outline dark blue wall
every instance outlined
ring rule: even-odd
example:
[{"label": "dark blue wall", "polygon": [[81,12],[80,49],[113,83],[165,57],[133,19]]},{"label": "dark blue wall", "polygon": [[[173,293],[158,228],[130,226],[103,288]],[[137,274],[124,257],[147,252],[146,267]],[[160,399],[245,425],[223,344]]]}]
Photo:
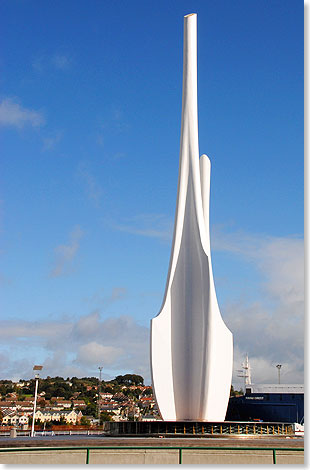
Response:
[{"label": "dark blue wall", "polygon": [[303,420],[304,414],[304,394],[253,393],[238,397],[230,397],[227,413],[225,419],[229,421],[246,421],[260,419],[264,421],[287,422],[287,423],[300,422]]}]

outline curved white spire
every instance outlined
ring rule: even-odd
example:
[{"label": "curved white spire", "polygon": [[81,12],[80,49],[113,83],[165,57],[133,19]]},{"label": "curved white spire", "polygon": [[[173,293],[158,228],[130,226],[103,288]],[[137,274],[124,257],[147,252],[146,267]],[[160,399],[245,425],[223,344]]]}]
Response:
[{"label": "curved white spire", "polygon": [[231,383],[233,346],[232,335],[225,325],[220,314],[215,291],[211,262],[209,224],[210,160],[206,155],[202,155],[199,161],[197,100],[197,14],[191,14],[184,17],[183,89],[181,137],[178,190],[174,232],[170,262],[164,298],[160,313],[151,322],[151,364],[153,387],[158,406],[164,420],[223,421],[226,413]]}]

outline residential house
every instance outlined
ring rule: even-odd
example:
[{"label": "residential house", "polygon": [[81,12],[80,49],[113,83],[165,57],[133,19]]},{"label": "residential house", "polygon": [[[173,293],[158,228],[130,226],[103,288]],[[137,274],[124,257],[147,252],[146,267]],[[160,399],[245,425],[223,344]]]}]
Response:
[{"label": "residential house", "polygon": [[19,415],[16,411],[12,411],[6,410],[6,412],[4,412],[4,415],[2,419],[2,424],[7,425],[14,425],[18,424],[19,419]]},{"label": "residential house", "polygon": [[139,407],[135,406],[131,406],[133,407],[129,408],[127,415],[129,417],[133,417],[135,419],[141,418],[139,417],[141,416]]},{"label": "residential house", "polygon": [[76,400],[76,399],[72,401],[73,405],[74,408],[85,409],[87,405],[86,404],[84,400]]},{"label": "residential house", "polygon": [[149,397],[142,397],[139,401],[139,406],[141,406],[143,408],[149,407],[151,410],[154,407],[155,403],[155,401],[153,397],[151,396]]},{"label": "residential house", "polygon": [[161,420],[160,417],[154,415],[148,414],[147,415],[141,416],[141,421],[157,421]]},{"label": "residential house", "polygon": [[115,414],[116,415],[120,415],[121,413],[122,406],[120,404],[112,403],[106,403],[101,406],[101,411],[104,411]]},{"label": "residential house", "polygon": [[2,422],[3,425],[24,425],[28,424],[29,420],[27,414],[14,411],[6,410],[3,417]]},{"label": "residential house", "polygon": [[62,407],[62,409],[70,409],[72,405],[72,404],[71,400],[57,399],[56,402],[56,406],[60,408]]},{"label": "residential house", "polygon": [[0,401],[0,409],[3,411],[7,409],[16,410],[16,406],[15,402],[10,401],[6,400],[4,401]]},{"label": "residential house", "polygon": [[90,415],[83,415],[84,418],[88,420],[90,425],[93,425],[98,424],[98,419]]},{"label": "residential house", "polygon": [[111,400],[113,396],[113,394],[111,393],[103,392],[105,393],[101,393],[100,396],[102,399],[107,400]]},{"label": "residential house", "polygon": [[37,410],[35,416],[35,418],[40,420],[41,422],[54,421],[60,421],[61,417],[63,417],[68,424],[77,424],[77,422],[81,419],[82,415],[81,411],[77,412],[74,410],[57,411],[45,410]]},{"label": "residential house", "polygon": [[41,421],[41,422],[45,422],[54,420],[59,421],[60,419],[60,414],[58,413],[54,413],[49,410],[47,410],[37,409],[35,415],[35,419],[37,419]]},{"label": "residential house", "polygon": [[28,412],[32,412],[33,410],[33,403],[26,401],[16,401],[16,409],[19,411]]},{"label": "residential house", "polygon": [[18,424],[22,426],[24,425],[28,425],[29,419],[29,418],[26,414],[22,413],[24,414],[19,415],[19,420]]},{"label": "residential house", "polygon": [[81,411],[77,413],[75,410],[70,410],[72,411],[66,411],[62,412],[61,416],[63,416],[68,424],[77,424],[77,422],[81,420],[82,415]]},{"label": "residential house", "polygon": [[142,391],[144,388],[144,386],[140,385],[132,385],[128,387],[130,390],[135,390],[137,389]]}]

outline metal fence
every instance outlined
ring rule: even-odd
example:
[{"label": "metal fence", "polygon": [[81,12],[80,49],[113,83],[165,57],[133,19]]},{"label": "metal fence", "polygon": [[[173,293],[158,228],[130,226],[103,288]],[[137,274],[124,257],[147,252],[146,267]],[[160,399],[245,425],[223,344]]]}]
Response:
[{"label": "metal fence", "polygon": [[172,435],[185,436],[228,435],[272,435],[285,436],[294,434],[294,424],[290,423],[264,422],[198,422],[168,422],[164,421],[142,422],[133,422],[126,421],[122,422],[105,422],[103,428],[105,433],[112,436],[153,435],[159,435],[174,436]]},{"label": "metal fence", "polygon": [[89,465],[90,453],[91,450],[174,450],[178,451],[178,464],[182,464],[183,456],[183,452],[187,450],[202,450],[209,451],[207,450],[226,451],[268,451],[272,452],[273,460],[273,464],[277,464],[277,451],[303,452],[305,448],[289,447],[238,447],[234,446],[230,447],[200,446],[187,447],[181,446],[76,446],[72,447],[38,447],[6,448],[0,448],[0,453],[19,452],[27,451],[28,452],[55,451],[72,450],[85,450],[86,453],[85,458],[85,463]]},{"label": "metal fence", "polygon": [[[151,436],[182,437],[206,437],[216,435],[247,435],[260,436],[264,435],[277,436],[290,436],[295,434],[294,424],[290,423],[262,422],[206,422],[168,422],[162,421],[142,422],[138,421],[134,422],[127,421],[121,422],[116,422],[112,421],[104,423],[101,429],[72,429],[68,430],[64,429],[40,430],[35,431],[36,436],[78,435],[95,435],[118,436]],[[30,430],[23,430],[16,428],[16,436],[30,436]],[[4,431],[0,430],[0,436],[5,437],[10,435],[10,430]]]},{"label": "metal fence", "polygon": [[[47,430],[43,430],[39,431],[34,431],[34,436],[51,436],[72,435],[98,435],[102,436],[104,434],[102,430]],[[31,430],[22,430],[16,429],[16,436],[21,437],[30,437],[31,435]],[[0,437],[11,437],[11,432],[9,431],[1,431],[0,433]]]}]

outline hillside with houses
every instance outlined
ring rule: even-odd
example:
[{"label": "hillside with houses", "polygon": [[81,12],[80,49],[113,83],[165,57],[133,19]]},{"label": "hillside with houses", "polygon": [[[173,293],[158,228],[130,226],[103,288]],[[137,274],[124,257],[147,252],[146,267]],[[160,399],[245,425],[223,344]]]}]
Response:
[{"label": "hillside with houses", "polygon": [[[45,429],[60,425],[74,426],[78,425],[87,426],[97,426],[106,421],[152,421],[161,419],[153,396],[152,387],[144,384],[143,377],[135,374],[127,374],[108,381],[100,381],[95,377],[78,378],[74,377],[65,379],[61,377],[50,377],[39,379],[37,401],[35,417],[35,424],[40,425]],[[2,426],[16,426],[26,429],[32,424],[33,410],[34,410],[35,380],[31,379],[26,381],[22,380],[15,382],[8,380],[0,380],[0,422]]]}]

